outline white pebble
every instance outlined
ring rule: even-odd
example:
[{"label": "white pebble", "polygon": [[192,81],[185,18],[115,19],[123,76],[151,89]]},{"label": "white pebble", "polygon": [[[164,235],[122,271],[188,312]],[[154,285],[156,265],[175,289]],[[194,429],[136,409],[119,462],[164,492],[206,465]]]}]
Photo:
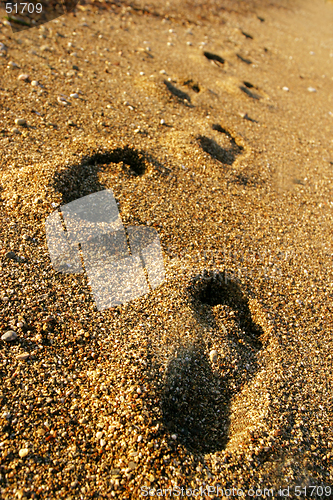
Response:
[{"label": "white pebble", "polygon": [[216,350],[212,350],[209,355],[211,362],[215,363],[217,360],[217,352]]},{"label": "white pebble", "polygon": [[29,449],[25,448],[23,448],[19,450],[19,454],[20,458],[22,458],[26,457],[29,453]]},{"label": "white pebble", "polygon": [[103,447],[106,445],[106,440],[105,439],[101,439],[100,442],[100,446]]},{"label": "white pebble", "polygon": [[7,20],[3,20],[2,22],[4,26],[6,26],[10,27],[11,25],[11,23]]},{"label": "white pebble", "polygon": [[161,71],[160,69],[160,74],[166,74],[166,72],[163,68]]},{"label": "white pebble", "polygon": [[65,105],[67,105],[68,104],[65,98],[60,96],[58,98],[57,96],[57,101],[62,104]]},{"label": "white pebble", "polygon": [[163,119],[161,119],[160,122],[161,125],[164,125],[165,124],[165,120]]},{"label": "white pebble", "polygon": [[20,353],[22,354],[18,354],[16,357],[16,359],[23,361],[29,358],[29,353]]},{"label": "white pebble", "polygon": [[136,392],[139,394],[143,393],[141,392],[143,391],[139,388],[138,387]]},{"label": "white pebble", "polygon": [[138,73],[141,75],[139,76],[142,76],[146,74],[143,72]]},{"label": "white pebble", "polygon": [[15,62],[11,61],[9,62],[7,67],[9,68],[16,69],[14,68],[19,68],[19,67]]},{"label": "white pebble", "polygon": [[308,89],[308,91],[314,93],[312,92],[316,92],[316,89],[312,87],[308,87],[307,91]]},{"label": "white pebble", "polygon": [[188,46],[192,46],[193,45],[192,42],[188,41],[186,42]]},{"label": "white pebble", "polygon": [[287,92],[289,92],[289,88],[285,86],[281,89]]},{"label": "white pebble", "polygon": [[6,332],[1,336],[1,339],[7,342],[14,341],[17,337],[17,333],[14,331],[12,330],[10,330]]},{"label": "white pebble", "polygon": [[171,437],[174,441],[175,440],[177,439],[177,435],[176,434],[172,434]]},{"label": "white pebble", "polygon": [[18,76],[18,80],[28,81],[27,80],[29,79],[29,75],[27,74],[21,74]]},{"label": "white pebble", "polygon": [[39,82],[35,80],[34,79],[31,83],[31,86],[35,86],[34,87],[39,85]]},{"label": "white pebble", "polygon": [[80,98],[78,97],[80,96],[76,93],[72,93],[71,95],[70,93],[70,97],[76,99]]},{"label": "white pebble", "polygon": [[102,438],[103,434],[103,433],[104,432],[100,431],[96,433],[96,439],[100,440]]}]

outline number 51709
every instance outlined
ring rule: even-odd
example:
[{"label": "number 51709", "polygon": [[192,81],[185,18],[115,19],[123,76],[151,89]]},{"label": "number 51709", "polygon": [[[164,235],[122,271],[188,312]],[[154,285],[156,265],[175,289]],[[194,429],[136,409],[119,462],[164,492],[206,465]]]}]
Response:
[{"label": "number 51709", "polygon": [[6,1],[6,13],[10,14],[14,13],[17,14],[24,14],[22,13],[27,12],[30,14],[34,13],[34,12],[38,13],[38,14],[42,12],[42,5],[41,3],[37,3],[36,5],[32,3],[7,3]]}]

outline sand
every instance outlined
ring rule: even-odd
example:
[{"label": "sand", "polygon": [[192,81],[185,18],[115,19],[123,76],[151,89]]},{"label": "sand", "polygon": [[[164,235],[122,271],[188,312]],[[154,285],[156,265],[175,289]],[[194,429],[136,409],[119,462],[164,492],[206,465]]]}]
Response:
[{"label": "sand", "polygon": [[[298,2],[205,2],[96,3],[79,5],[73,13],[44,25],[14,34],[6,23],[0,26],[1,169],[0,174],[0,333],[13,332],[0,341],[0,498],[70,499],[163,497],[236,498],[333,498],[332,373],[332,151],[333,5],[319,0]],[[52,268],[45,235],[45,219],[59,206],[103,189],[113,189],[124,225],[147,226],[159,232],[167,279],[147,295],[115,308],[98,311],[85,274],[61,274]]]}]

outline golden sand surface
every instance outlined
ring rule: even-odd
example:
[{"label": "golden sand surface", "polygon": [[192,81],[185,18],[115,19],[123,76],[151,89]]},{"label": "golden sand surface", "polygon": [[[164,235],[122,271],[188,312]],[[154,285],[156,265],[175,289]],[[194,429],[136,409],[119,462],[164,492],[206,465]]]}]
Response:
[{"label": "golden sand surface", "polygon": [[[65,499],[165,497],[232,498],[333,498],[332,371],[332,249],[333,4],[321,0],[254,2],[225,0],[98,2],[78,4],[74,12],[37,27],[13,33],[1,10],[0,40],[0,499]],[[53,269],[46,242],[45,220],[57,207],[106,188],[114,191],[123,225],[155,227],[160,239],[167,277],[161,286],[129,303],[98,312],[86,274],[64,274]]]}]

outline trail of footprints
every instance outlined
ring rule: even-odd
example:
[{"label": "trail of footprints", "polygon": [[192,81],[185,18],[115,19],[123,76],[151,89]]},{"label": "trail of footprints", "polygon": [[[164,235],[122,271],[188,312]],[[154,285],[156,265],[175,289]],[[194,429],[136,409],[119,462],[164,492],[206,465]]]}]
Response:
[{"label": "trail of footprints", "polygon": [[[213,124],[212,129],[220,134],[213,137],[200,134],[196,137],[199,144],[203,151],[208,154],[214,159],[225,165],[233,165],[246,157],[250,154],[250,150],[243,139],[232,131],[217,124]],[[221,86],[229,93],[234,94],[240,91],[244,95],[251,99],[258,101],[269,96],[261,89],[248,81],[235,82],[232,77],[227,77],[221,82]],[[164,80],[165,85],[170,94],[180,102],[188,107],[194,107],[189,93],[184,91],[169,80]],[[224,58],[217,54],[215,54],[204,50],[203,55],[207,60],[222,69],[226,62]],[[182,81],[182,86],[188,88],[192,91],[198,94],[202,91],[202,86],[191,78]],[[239,60],[248,65],[252,64],[251,60],[244,57],[236,52],[236,56]],[[253,123],[258,123],[257,121],[245,114],[243,118]],[[253,37],[246,33],[242,32],[246,38],[252,39]]]}]

